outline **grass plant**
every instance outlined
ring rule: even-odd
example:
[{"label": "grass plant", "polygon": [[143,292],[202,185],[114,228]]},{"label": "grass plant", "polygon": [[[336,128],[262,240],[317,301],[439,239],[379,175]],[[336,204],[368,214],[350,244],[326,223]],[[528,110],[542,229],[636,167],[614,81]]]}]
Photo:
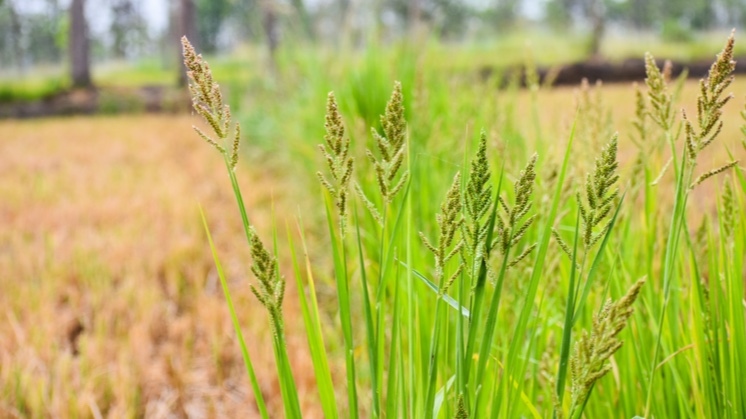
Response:
[{"label": "grass plant", "polygon": [[[647,93],[634,86],[631,144],[639,151],[628,179],[619,159],[625,145],[617,134],[610,135],[599,85],[592,93],[586,86],[563,152],[551,149],[536,112],[542,98],[537,86],[531,89],[532,130],[546,157],[530,154],[527,165],[518,172],[512,163],[532,146],[519,131],[503,128],[497,148],[488,131],[465,136],[461,157],[444,164],[437,157],[454,153],[427,142],[431,122],[417,113],[439,112],[445,96],[435,96],[428,105],[413,99],[408,123],[403,85],[397,81],[377,126],[367,136],[362,128],[347,129],[341,111],[364,108],[340,105],[332,92],[327,95],[324,144],[320,146],[328,174],[319,172],[328,237],[313,239],[328,244],[336,292],[346,381],[330,373],[336,354],[323,337],[340,331],[323,324],[311,262],[307,255],[305,283],[289,230],[290,251],[322,408],[327,417],[424,417],[428,418],[505,417],[654,417],[699,416],[739,417],[746,409],[746,393],[742,384],[746,346],[742,273],[744,244],[743,193],[726,178],[715,224],[704,221],[695,241],[690,237],[688,201],[702,183],[722,172],[735,170],[743,187],[743,174],[737,159],[696,176],[699,157],[722,133],[733,69],[733,34],[700,86],[694,122],[683,111],[678,122],[674,108],[682,95],[670,75],[670,64],[659,70],[652,55],[646,55]],[[199,135],[223,154],[246,228],[258,287],[251,290],[268,310],[286,417],[301,417],[293,374],[285,349],[282,309],[285,282],[279,270],[277,245],[271,253],[250,226],[234,174],[239,136],[229,137],[230,117],[206,64],[185,41],[185,60],[190,71],[195,108],[213,130],[217,140],[198,130]],[[575,151],[574,136],[598,156],[594,162],[573,161],[590,150]],[[579,167],[592,167],[581,184],[566,175]],[[550,182],[539,175],[541,164],[557,167]],[[673,192],[660,191],[672,166]],[[687,261],[682,256],[682,236],[692,254],[702,255]],[[417,87],[414,95],[444,95],[433,83],[433,93]],[[367,114],[351,112],[353,121],[371,121]],[[470,121],[486,123],[496,108]],[[297,228],[306,255],[307,231]],[[365,148],[366,163],[357,166],[355,158]],[[334,388],[346,388],[346,403],[337,396]],[[641,190],[642,212],[632,211]]]}]

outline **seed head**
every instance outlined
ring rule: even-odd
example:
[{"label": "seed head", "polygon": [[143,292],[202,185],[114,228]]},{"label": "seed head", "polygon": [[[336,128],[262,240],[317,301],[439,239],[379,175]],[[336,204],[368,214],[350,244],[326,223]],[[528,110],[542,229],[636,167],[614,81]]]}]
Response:
[{"label": "seed head", "polygon": [[723,124],[721,119],[723,107],[732,99],[733,95],[729,94],[724,95],[724,91],[729,87],[734,78],[733,74],[736,64],[733,60],[734,33],[731,33],[724,48],[710,68],[708,77],[700,80],[700,92],[697,102],[697,120],[698,128],[696,130],[684,112],[683,116],[686,127],[687,150],[690,164],[694,165],[699,152],[713,142],[722,130]]},{"label": "seed head", "polygon": [[667,81],[663,74],[658,67],[653,56],[649,53],[645,54],[646,79],[645,81],[648,87],[648,95],[651,107],[650,118],[665,131],[669,131],[673,124],[674,115],[672,111],[672,97],[668,90]]},{"label": "seed head", "polygon": [[[463,245],[463,240],[456,240],[456,234],[461,227],[463,220],[461,213],[462,208],[460,187],[461,183],[460,173],[457,173],[443,203],[441,205],[441,212],[435,216],[439,229],[439,233],[437,245],[433,245],[421,231],[420,236],[425,246],[434,254],[435,260],[435,269],[436,277],[439,282],[443,282],[446,263],[459,253]],[[447,292],[447,287],[463,269],[463,263],[461,263],[456,273],[446,281],[440,284],[442,293]]]},{"label": "seed head", "polygon": [[403,146],[405,141],[406,127],[406,123],[404,115],[402,88],[400,81],[394,82],[394,89],[385,109],[385,114],[381,116],[381,123],[385,137],[394,150],[397,150]]},{"label": "seed head", "polygon": [[[192,105],[197,114],[199,114],[210,127],[217,140],[213,138],[195,126],[193,128],[201,138],[218,150],[221,154],[226,155],[227,151],[222,144],[230,137],[231,115],[229,106],[224,104],[220,87],[213,78],[209,65],[201,55],[197,55],[193,47],[186,37],[182,37],[183,55],[189,81],[189,89],[192,99]],[[240,126],[236,124],[232,140],[231,154],[228,161],[232,170],[235,170],[239,158]]]},{"label": "seed head", "polygon": [[709,171],[697,177],[689,188],[692,189],[706,180],[733,167],[735,167],[738,163],[738,161],[733,161],[718,168]]},{"label": "seed head", "polygon": [[599,314],[595,316],[590,334],[584,331],[577,343],[570,361],[572,380],[572,401],[570,417],[576,417],[577,410],[581,409],[589,395],[594,383],[605,375],[611,370],[611,366],[607,364],[607,360],[622,346],[623,342],[618,339],[618,335],[626,326],[627,322],[633,311],[632,306],[636,299],[645,280],[640,278],[620,301],[613,302],[609,299]]},{"label": "seed head", "polygon": [[466,250],[473,257],[474,261],[480,260],[484,249],[488,226],[483,220],[490,208],[492,200],[492,187],[490,183],[491,174],[486,151],[486,134],[483,129],[480,135],[478,152],[471,163],[471,168],[464,196],[464,201],[466,220],[463,226],[464,232],[463,236],[466,243]]},{"label": "seed head", "polygon": [[250,227],[250,253],[252,260],[251,270],[258,281],[257,287],[251,284],[251,290],[261,304],[265,306],[269,312],[274,334],[281,334],[283,329],[282,310],[282,305],[284,297],[286,282],[283,276],[279,275],[277,271],[277,260],[265,247],[254,228]]},{"label": "seed head", "polygon": [[601,228],[599,232],[594,231],[610,214],[619,192],[615,185],[619,178],[616,172],[618,165],[617,159],[618,141],[618,134],[614,134],[608,144],[603,148],[600,156],[596,160],[593,173],[586,176],[585,195],[586,205],[578,192],[576,196],[583,225],[583,242],[587,251],[607,232],[608,224]]},{"label": "seed head", "polygon": [[343,237],[346,231],[347,201],[350,183],[354,165],[354,159],[349,155],[350,141],[345,135],[345,127],[338,109],[334,93],[330,92],[327,98],[327,108],[325,127],[327,133],[324,138],[326,144],[320,144],[319,148],[325,158],[332,181],[327,180],[321,172],[316,173],[320,181],[334,199],[339,212],[340,231]]},{"label": "seed head", "polygon": [[[383,130],[383,135],[379,133],[372,127],[371,131],[380,157],[379,159],[371,150],[366,150],[366,155],[373,166],[377,184],[385,205],[390,204],[410,178],[407,170],[399,176],[406,154],[406,122],[404,117],[403,96],[401,90],[401,84],[397,81],[394,86],[394,90],[387,104],[385,112],[381,117],[381,123]],[[369,205],[372,201],[363,193],[362,188],[356,187],[356,191],[369,209],[376,208]],[[370,212],[376,217],[378,210]]]},{"label": "seed head", "polygon": [[[492,247],[497,249],[503,255],[519,242],[536,219],[535,214],[524,220],[532,206],[532,198],[534,182],[536,177],[535,169],[538,156],[534,153],[526,166],[520,173],[518,180],[514,183],[515,201],[511,208],[502,197],[498,197],[499,208],[505,213],[505,219],[499,210],[496,216],[496,225],[495,238]],[[509,263],[508,267],[513,267],[532,252],[535,246],[529,244],[521,254]]]},{"label": "seed head", "polygon": [[643,143],[644,144],[647,137],[647,122],[648,112],[645,97],[639,86],[635,82],[634,87],[636,97],[635,118],[632,123],[637,133],[637,138],[634,139],[641,148]]},{"label": "seed head", "polygon": [[466,407],[463,395],[459,395],[457,403],[455,415],[454,414],[454,419],[468,419],[469,415]]}]

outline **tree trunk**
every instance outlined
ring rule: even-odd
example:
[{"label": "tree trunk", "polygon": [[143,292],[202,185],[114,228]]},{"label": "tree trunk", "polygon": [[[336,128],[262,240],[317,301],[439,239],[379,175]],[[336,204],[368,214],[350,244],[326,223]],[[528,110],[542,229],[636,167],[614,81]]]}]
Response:
[{"label": "tree trunk", "polygon": [[312,20],[306,8],[305,4],[303,0],[292,0],[293,7],[295,8],[300,20],[303,27],[304,34],[308,40],[313,41],[315,40],[315,32]]},{"label": "tree trunk", "polygon": [[199,47],[196,31],[196,8],[193,0],[179,0],[178,21],[176,25],[176,35],[174,41],[178,51],[179,85],[184,87],[187,83],[186,71],[183,63],[182,48],[180,40],[182,36],[186,36],[195,48]]},{"label": "tree trunk", "polygon": [[415,34],[417,33],[418,28],[421,18],[421,0],[410,0],[409,5],[408,16],[410,33]]},{"label": "tree trunk", "polygon": [[277,24],[277,17],[274,8],[274,4],[272,0],[263,0],[261,3],[263,9],[264,17],[263,21],[264,25],[265,36],[270,56],[270,63],[272,71],[276,72],[275,54],[279,44],[279,28]]},{"label": "tree trunk", "polygon": [[85,0],[72,0],[70,7],[70,28],[69,47],[71,67],[71,73],[72,83],[74,87],[89,87],[92,85],[90,73],[90,44],[85,15]]},{"label": "tree trunk", "polygon": [[592,25],[592,31],[589,50],[592,59],[597,60],[601,58],[601,44],[605,31],[605,10],[601,0],[590,0],[589,11],[589,15]]},{"label": "tree trunk", "polygon": [[[24,52],[21,47],[21,43],[22,31],[20,19],[12,1],[7,1],[7,7],[9,12],[10,24],[10,36],[13,55],[12,60],[19,74],[23,73],[24,61]],[[0,5],[2,4],[2,0],[0,0]]]}]

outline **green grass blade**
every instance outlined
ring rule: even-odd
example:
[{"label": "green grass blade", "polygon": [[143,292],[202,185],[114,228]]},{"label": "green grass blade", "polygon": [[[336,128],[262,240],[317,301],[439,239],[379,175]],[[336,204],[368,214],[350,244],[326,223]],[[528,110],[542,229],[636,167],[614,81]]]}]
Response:
[{"label": "green grass blade", "polygon": [[[397,378],[399,374],[397,367],[399,358],[398,343],[400,330],[399,319],[400,308],[399,305],[399,291],[400,286],[397,281],[394,292],[393,307],[394,311],[392,320],[391,335],[388,375],[388,382],[386,394],[386,417],[395,419],[396,415],[398,398],[397,396],[398,386],[398,382]],[[398,267],[396,268],[395,282],[398,278]]]},{"label": "green grass blade", "polygon": [[444,386],[440,388],[436,394],[435,399],[433,411],[433,417],[438,418],[441,409],[444,403],[447,394],[450,389],[453,385],[456,378],[453,374],[447,381]]},{"label": "green grass blade", "polygon": [[[326,418],[336,419],[338,415],[335,395],[320,323],[318,309],[313,305],[313,312],[309,308],[294,245],[291,232],[288,226],[288,245],[290,249],[302,313],[310,351],[322,409]],[[306,258],[307,273],[309,280],[309,284],[313,282],[312,274],[305,246],[305,239],[303,247]],[[298,226],[299,233],[303,238],[303,233],[299,221]]]},{"label": "green grass blade", "polygon": [[332,219],[330,197],[325,193],[324,199],[334,263],[334,270],[338,296],[339,314],[343,332],[344,339],[347,379],[347,386],[349,413],[350,418],[357,418],[359,414],[358,409],[358,399],[356,385],[356,375],[354,355],[354,349],[350,305],[346,263],[344,253],[344,243],[338,242],[338,238],[334,231],[334,223]]},{"label": "green grass blade", "polygon": [[[470,315],[469,310],[461,305],[457,301],[447,294],[443,294],[442,297],[443,301],[445,302],[456,311],[460,311],[463,316],[469,319]],[[440,291],[438,286],[431,281],[418,271],[412,268],[412,272],[415,277],[419,279],[430,289],[438,296]],[[407,269],[410,266],[401,261],[398,262]]]},{"label": "green grass blade", "polygon": [[[573,123],[561,169],[557,180],[557,184],[547,220],[546,220],[541,234],[536,258],[529,282],[524,303],[510,343],[505,369],[508,377],[504,377],[501,383],[501,388],[509,387],[505,384],[513,379],[523,379],[515,376],[514,371],[522,338],[525,334],[529,318],[533,308],[536,295],[544,264],[546,260],[548,247],[555,218],[557,214],[571,153],[575,132],[577,120]],[[496,406],[499,408],[503,392],[499,392]]]},{"label": "green grass blade", "polygon": [[[475,390],[482,387],[484,375],[487,368],[487,362],[489,358],[492,347],[494,334],[497,327],[497,316],[500,304],[502,293],[502,289],[507,270],[507,266],[509,262],[510,246],[508,246],[503,256],[501,267],[493,293],[489,308],[487,320],[485,324],[484,333],[477,361],[477,365],[475,385]],[[473,404],[474,405],[471,411],[475,414],[479,414],[479,407],[480,395],[484,393],[483,391],[476,391]],[[513,239],[511,234],[509,242]],[[495,374],[498,374],[496,367]]]},{"label": "green grass blade", "polygon": [[207,236],[223,291],[227,302],[232,321],[239,343],[244,361],[251,384],[253,392],[261,417],[265,419],[269,418],[265,404],[247,347],[246,346],[236,314],[225,276],[217,254],[204,213],[200,206],[200,213],[205,231]]},{"label": "green grass blade", "polygon": [[360,227],[356,204],[353,208],[354,220],[357,236],[357,243],[360,269],[361,279],[361,285],[363,297],[363,308],[367,340],[366,341],[370,366],[372,386],[373,391],[374,413],[376,408],[379,397],[374,393],[378,391],[377,378],[377,363],[378,357],[375,331],[369,293],[365,262],[363,254],[363,248],[361,240]]},{"label": "green grass blade", "polygon": [[232,187],[242,220],[242,223],[247,241],[250,243],[251,239],[251,234],[249,228],[250,224],[245,206],[235,172],[232,170],[230,160],[229,162],[228,155],[223,155],[227,171],[228,171]]},{"label": "green grass blade", "polygon": [[[556,394],[558,398],[560,407],[562,406],[562,401],[564,394],[569,356],[575,304],[574,295],[575,297],[575,280],[577,271],[576,267],[578,244],[580,212],[576,216],[576,222],[572,258],[570,268],[571,272],[566,305],[566,309],[560,353],[559,367],[557,375],[556,388]],[[556,409],[553,413],[553,417],[557,417]]]},{"label": "green grass blade", "polygon": [[[676,188],[673,213],[669,232],[666,243],[664,259],[663,274],[663,298],[661,310],[657,322],[656,330],[657,336],[656,341],[649,371],[650,376],[649,378],[646,398],[645,417],[649,417],[652,400],[653,391],[658,355],[660,351],[666,310],[669,302],[672,279],[677,258],[679,233],[684,223],[686,208],[686,201],[689,193],[684,190],[688,187],[688,181],[685,186],[684,177],[685,170],[681,169],[677,176]],[[686,153],[682,150],[682,166],[686,161]]]},{"label": "green grass blade", "polygon": [[435,320],[432,331],[432,335],[429,355],[429,359],[425,397],[425,419],[432,419],[434,410],[436,390],[435,389],[437,381],[437,368],[440,344],[441,324],[441,303],[442,299],[438,298],[436,302],[435,315]]}]

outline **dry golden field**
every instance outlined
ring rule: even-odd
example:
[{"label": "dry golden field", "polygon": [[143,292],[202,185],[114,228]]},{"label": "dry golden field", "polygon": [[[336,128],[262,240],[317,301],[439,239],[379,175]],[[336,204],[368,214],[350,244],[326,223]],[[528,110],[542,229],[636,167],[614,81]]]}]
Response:
[{"label": "dry golden field", "polygon": [[[248,255],[229,183],[220,159],[193,134],[191,116],[139,116],[59,119],[0,122],[0,354],[0,417],[183,417],[251,417],[253,401],[240,354],[200,220],[199,205],[204,207],[231,282],[243,327],[269,408],[276,411],[280,404],[265,314],[252,300],[248,287]],[[245,185],[247,206],[268,208],[275,184],[259,171],[241,170],[239,178]],[[294,332],[291,319],[289,335],[290,351],[300,389],[314,386],[304,335]],[[290,297],[285,309],[293,320],[296,299]],[[258,222],[269,216],[268,210],[253,217]],[[312,413],[313,399],[303,409]]]}]

